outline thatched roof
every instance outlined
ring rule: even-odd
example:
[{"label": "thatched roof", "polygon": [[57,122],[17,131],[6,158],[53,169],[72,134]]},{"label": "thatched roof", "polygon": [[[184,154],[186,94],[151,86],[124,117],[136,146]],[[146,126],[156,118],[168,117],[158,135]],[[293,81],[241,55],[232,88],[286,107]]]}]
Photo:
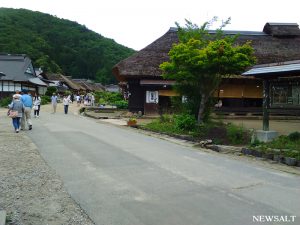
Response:
[{"label": "thatched roof", "polygon": [[105,89],[105,88],[102,84],[98,83],[91,82],[90,80],[84,79],[73,79],[73,83],[74,82],[79,86],[80,86],[82,90],[91,91],[104,91]]},{"label": "thatched roof", "polygon": [[60,82],[65,84],[66,85],[71,89],[76,90],[80,90],[80,88],[77,84],[67,77],[61,74],[55,73],[47,73],[43,74],[43,77],[47,79],[47,80],[54,81],[60,81]]},{"label": "thatched roof", "polygon": [[94,90],[97,91],[104,91],[105,89],[105,87],[100,83],[93,83]]},{"label": "thatched roof", "polygon": [[[227,35],[232,35],[239,34],[237,41],[238,45],[251,40],[257,59],[257,64],[273,63],[300,59],[300,31],[297,24],[281,24],[267,23],[265,26],[264,32],[240,31],[223,31]],[[177,30],[176,28],[171,28],[167,33],[146,47],[130,57],[120,62],[113,67],[113,72],[119,81],[123,81],[129,78],[139,78],[137,79],[149,78],[153,79],[161,77],[161,70],[158,68],[161,63],[169,60],[168,53],[174,43],[178,43]],[[210,31],[210,33],[214,33],[216,31]],[[285,34],[280,36],[279,34]]]},{"label": "thatched roof", "polygon": [[266,23],[263,30],[266,34],[269,34],[275,36],[295,36],[300,35],[300,32],[299,27],[297,23]]}]

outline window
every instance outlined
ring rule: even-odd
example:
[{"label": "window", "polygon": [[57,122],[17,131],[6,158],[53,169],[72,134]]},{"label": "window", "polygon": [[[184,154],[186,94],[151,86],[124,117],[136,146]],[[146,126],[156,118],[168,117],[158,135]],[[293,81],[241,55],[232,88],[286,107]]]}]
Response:
[{"label": "window", "polygon": [[3,82],[3,90],[1,91],[6,92],[14,92],[15,90],[14,82],[4,81]]},{"label": "window", "polygon": [[272,87],[271,91],[272,95],[272,105],[283,105],[300,106],[300,86],[298,82],[293,82],[295,83],[285,84],[273,84]]},{"label": "window", "polygon": [[21,89],[21,83],[15,83],[15,90],[18,91],[16,90],[21,91],[22,87]]},{"label": "window", "polygon": [[158,103],[158,91],[146,91],[146,103]]}]

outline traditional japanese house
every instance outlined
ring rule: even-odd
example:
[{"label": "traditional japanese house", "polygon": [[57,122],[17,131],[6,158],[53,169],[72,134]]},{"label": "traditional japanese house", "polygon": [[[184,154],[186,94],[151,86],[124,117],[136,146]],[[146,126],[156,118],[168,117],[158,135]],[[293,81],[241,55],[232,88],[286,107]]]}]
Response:
[{"label": "traditional japanese house", "polygon": [[44,94],[48,85],[41,80],[41,79],[37,77],[30,58],[23,54],[19,55],[7,54],[0,54],[0,98],[10,96],[17,91],[21,91],[22,89],[26,89],[33,94],[34,93]]},{"label": "traditional japanese house", "polygon": [[43,77],[43,78],[53,82],[49,85],[51,86],[55,86],[57,88],[58,92],[62,93],[68,90],[75,93],[76,92],[81,90],[80,86],[79,86],[74,82],[72,81],[70,77],[65,76],[59,73],[42,73],[39,75]]},{"label": "traditional japanese house", "polygon": [[[145,114],[150,114],[157,113],[160,107],[164,107],[170,104],[169,97],[177,95],[172,89],[173,81],[162,79],[162,72],[159,68],[160,64],[169,60],[168,53],[174,43],[178,43],[177,28],[171,28],[168,32],[152,43],[132,56],[116,64],[113,69],[113,73],[120,82],[127,82],[125,93],[128,97],[129,101],[129,110],[134,112],[141,111]],[[224,31],[224,35],[238,35],[237,43],[240,44],[250,41],[255,51],[255,55],[257,59],[257,64],[264,64],[295,60],[300,59],[300,32],[298,24],[294,23],[266,23],[262,32],[252,31]],[[260,108],[262,104],[262,81],[252,76],[243,77],[240,75],[234,75],[230,77],[224,78],[215,96],[222,100],[222,108],[239,109],[247,107],[256,107]],[[208,31],[212,34],[216,31]]]},{"label": "traditional japanese house", "polygon": [[72,79],[72,81],[73,81],[78,85],[83,88],[84,88],[85,92],[93,92],[97,91],[101,92],[105,90],[105,87],[100,83],[95,83],[92,81],[88,79]]}]

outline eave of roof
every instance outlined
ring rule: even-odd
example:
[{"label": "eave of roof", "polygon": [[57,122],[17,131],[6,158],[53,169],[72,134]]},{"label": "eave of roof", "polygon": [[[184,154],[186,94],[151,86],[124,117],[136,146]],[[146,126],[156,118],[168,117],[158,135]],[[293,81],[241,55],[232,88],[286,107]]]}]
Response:
[{"label": "eave of roof", "polygon": [[175,85],[176,82],[171,80],[150,80],[146,79],[144,80],[140,80],[140,85],[171,85],[169,86]]},{"label": "eave of roof", "polygon": [[[267,36],[269,35],[261,31],[254,31],[238,30],[222,30],[223,34],[228,35],[243,35],[250,36],[248,35],[253,36],[251,35],[256,36],[258,35],[263,36]],[[172,27],[168,30],[171,31],[176,32],[179,30],[175,27]],[[208,33],[211,34],[215,34],[218,32],[215,30],[208,30]]]},{"label": "eave of roof", "polygon": [[242,75],[247,76],[259,76],[275,74],[283,74],[291,72],[296,73],[294,72],[299,72],[300,74],[300,61],[298,60],[295,61],[285,62],[274,64],[260,65],[256,66],[249,70],[243,73]]},{"label": "eave of roof", "polygon": [[30,78],[28,81],[31,83],[41,86],[47,86],[47,84],[42,81],[42,80],[37,77],[33,78]]}]

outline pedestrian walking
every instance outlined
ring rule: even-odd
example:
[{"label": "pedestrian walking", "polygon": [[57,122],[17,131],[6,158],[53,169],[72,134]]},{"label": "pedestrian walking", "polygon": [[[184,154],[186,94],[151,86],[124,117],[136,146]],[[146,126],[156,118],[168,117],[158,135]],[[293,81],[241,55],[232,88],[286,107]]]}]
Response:
[{"label": "pedestrian walking", "polygon": [[93,93],[91,95],[91,106],[95,106],[95,97]]},{"label": "pedestrian walking", "polygon": [[21,100],[24,106],[24,114],[21,118],[21,130],[25,130],[25,123],[27,123],[29,131],[30,130],[32,129],[31,112],[33,105],[32,96],[28,94],[28,90],[24,90],[22,91],[23,95],[21,96]]},{"label": "pedestrian walking", "polygon": [[18,94],[19,98],[20,100],[21,98],[21,91],[20,90],[16,90],[15,92],[17,96]]},{"label": "pedestrian walking", "polygon": [[73,104],[74,98],[74,94],[72,92],[71,97],[70,99],[72,104]]},{"label": "pedestrian walking", "polygon": [[78,108],[79,107],[81,102],[80,95],[76,95],[76,100]]},{"label": "pedestrian walking", "polygon": [[52,114],[56,113],[57,104],[58,100],[58,96],[57,98],[56,93],[53,93],[51,98],[51,102],[53,109],[53,110]]},{"label": "pedestrian walking", "polygon": [[66,114],[68,114],[68,110],[69,104],[71,101],[69,97],[65,95],[63,98],[64,112]]},{"label": "pedestrian walking", "polygon": [[84,98],[84,106],[88,106],[88,95],[85,95]]},{"label": "pedestrian walking", "polygon": [[40,97],[36,92],[35,95],[33,98],[33,102],[34,116],[35,118],[39,118],[40,107],[41,105],[41,99]]},{"label": "pedestrian walking", "polygon": [[19,133],[20,127],[20,120],[23,116],[24,105],[23,104],[20,99],[20,94],[14,94],[13,96],[13,100],[11,104],[9,106],[8,117],[9,115],[12,119],[12,123],[16,133]]}]

